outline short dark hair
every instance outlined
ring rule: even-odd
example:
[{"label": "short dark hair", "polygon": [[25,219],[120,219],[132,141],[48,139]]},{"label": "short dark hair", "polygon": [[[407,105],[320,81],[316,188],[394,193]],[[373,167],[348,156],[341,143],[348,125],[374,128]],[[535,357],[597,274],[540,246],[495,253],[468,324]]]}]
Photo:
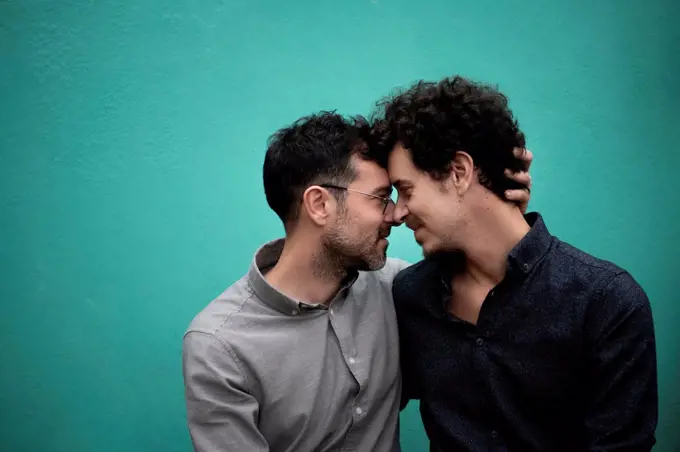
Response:
[{"label": "short dark hair", "polygon": [[[289,126],[279,130],[270,137],[263,165],[263,179],[266,198],[270,207],[279,217],[287,228],[299,217],[299,206],[303,192],[312,184],[325,183],[339,185],[351,183],[357,177],[351,162],[352,155],[365,156],[368,152],[368,141],[371,131],[368,121],[360,116],[346,118],[332,111],[325,111],[301,118]],[[345,193],[339,190],[337,195],[341,202]]]},{"label": "short dark hair", "polygon": [[415,166],[438,180],[448,174],[457,151],[466,151],[472,158],[475,166],[479,169],[480,183],[504,199],[504,190],[523,186],[505,177],[504,172],[506,168],[516,171],[522,169],[522,162],[513,155],[513,147],[525,147],[525,138],[511,112],[505,96],[489,86],[472,82],[458,76],[435,82],[419,81],[407,90],[380,101],[373,118],[373,134],[372,149],[373,159],[385,167],[389,154],[396,143],[400,142],[409,152]]}]

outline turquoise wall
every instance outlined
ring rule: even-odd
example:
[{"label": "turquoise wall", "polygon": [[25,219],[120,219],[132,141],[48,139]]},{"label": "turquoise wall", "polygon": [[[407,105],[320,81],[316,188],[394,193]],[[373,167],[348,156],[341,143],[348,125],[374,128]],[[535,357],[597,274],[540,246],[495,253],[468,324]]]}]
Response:
[{"label": "turquoise wall", "polygon": [[[261,166],[267,135],[299,116],[321,109],[368,113],[373,101],[396,87],[420,78],[436,78],[457,73],[498,84],[509,96],[535,154],[533,209],[540,210],[554,233],[578,247],[628,268],[646,289],[652,301],[658,336],[660,399],[659,452],[677,451],[680,444],[680,298],[677,294],[680,142],[680,58],[679,3],[670,1],[480,1],[326,0],[289,2],[246,0],[193,2],[1,0],[0,5],[0,451],[189,451],[191,447],[185,423],[180,358],[181,335],[195,313],[245,271],[257,245],[283,233],[277,219],[267,208],[261,184]],[[416,407],[412,404],[403,415],[405,452],[427,450]],[[391,254],[414,261],[421,254],[406,230],[395,232]]]}]

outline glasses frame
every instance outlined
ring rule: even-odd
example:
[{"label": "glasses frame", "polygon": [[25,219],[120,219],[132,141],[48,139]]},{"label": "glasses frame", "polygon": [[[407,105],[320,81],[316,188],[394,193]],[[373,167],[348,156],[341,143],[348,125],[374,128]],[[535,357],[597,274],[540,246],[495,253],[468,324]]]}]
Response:
[{"label": "glasses frame", "polygon": [[385,197],[380,196],[364,192],[346,187],[330,184],[318,184],[320,187],[334,189],[343,190],[358,193],[370,197],[381,200],[383,204],[383,211],[382,209],[383,216],[387,211],[387,209],[390,204],[394,204],[394,202],[391,198]]}]

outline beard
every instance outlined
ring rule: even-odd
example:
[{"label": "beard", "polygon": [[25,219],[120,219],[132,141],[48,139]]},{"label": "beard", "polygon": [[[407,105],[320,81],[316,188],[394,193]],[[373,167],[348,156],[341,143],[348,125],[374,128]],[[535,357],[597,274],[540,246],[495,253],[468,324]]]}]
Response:
[{"label": "beard", "polygon": [[351,219],[343,218],[341,222],[323,237],[323,247],[325,259],[331,266],[344,271],[352,270],[365,271],[379,270],[385,265],[387,247],[380,240],[389,234],[389,228],[369,232],[363,231]]}]

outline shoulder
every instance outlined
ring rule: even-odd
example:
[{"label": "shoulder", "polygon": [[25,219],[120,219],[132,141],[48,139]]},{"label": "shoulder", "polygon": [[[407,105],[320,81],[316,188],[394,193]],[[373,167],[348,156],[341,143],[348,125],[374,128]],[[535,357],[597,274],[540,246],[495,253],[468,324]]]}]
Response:
[{"label": "shoulder", "polygon": [[399,272],[408,267],[411,264],[401,259],[393,258],[387,258],[385,265],[381,269],[370,271],[360,271],[356,280],[353,284],[351,290],[355,295],[362,294],[361,296],[371,298],[378,296],[389,300],[392,305],[392,286],[395,278]]},{"label": "shoulder", "polygon": [[428,284],[432,279],[437,277],[440,273],[440,268],[436,262],[424,259],[416,263],[403,269],[398,273],[394,279],[393,290],[396,294],[407,293],[422,290],[424,286]]},{"label": "shoulder", "polygon": [[438,290],[441,286],[442,268],[437,262],[428,259],[424,259],[402,270],[395,278],[392,287],[392,296],[396,310],[403,315],[407,312],[413,312],[412,309],[420,309],[424,306],[423,301],[437,296]]},{"label": "shoulder", "polygon": [[606,318],[615,323],[632,316],[639,320],[646,319],[650,325],[652,321],[651,305],[647,294],[637,280],[627,270],[621,270],[603,280],[598,288],[597,295],[591,302],[589,308],[590,317],[595,318]]},{"label": "shoulder", "polygon": [[225,340],[228,334],[229,328],[229,324],[233,324],[234,320],[253,307],[252,305],[256,302],[252,288],[249,283],[247,276],[243,276],[226,289],[204,307],[191,321],[185,333],[185,337],[197,333],[213,336],[221,341]]},{"label": "shoulder", "polygon": [[630,312],[641,309],[645,311],[649,310],[649,300],[643,288],[630,272],[615,263],[608,260],[596,257],[565,242],[558,240],[551,265],[557,267],[563,267],[560,272],[570,276],[569,284],[590,287],[592,295],[588,303],[590,312],[599,312],[603,315],[614,316],[618,313]]},{"label": "shoulder", "polygon": [[391,284],[393,283],[398,274],[407,269],[411,268],[411,264],[404,260],[397,258],[387,258],[386,262],[383,268],[375,272],[376,276],[380,279]]},{"label": "shoulder", "polygon": [[589,269],[590,272],[601,274],[606,277],[620,273],[624,270],[616,264],[610,261],[596,257],[566,242],[555,239],[556,244],[555,249],[555,258],[570,264],[572,266],[577,266]]},{"label": "shoulder", "polygon": [[408,268],[411,264],[404,260],[396,258],[387,258],[385,265],[381,268],[373,271],[360,271],[359,273],[358,280],[362,282],[359,286],[362,286],[366,284],[371,285],[380,285],[391,289],[393,283],[396,276],[404,269]]},{"label": "shoulder", "polygon": [[252,372],[249,362],[243,354],[242,349],[257,333],[252,327],[253,319],[271,314],[270,309],[258,301],[247,276],[243,276],[206,305],[192,320],[182,338],[182,349],[185,365],[197,372],[206,366],[221,370],[248,379]]},{"label": "shoulder", "polygon": [[549,265],[564,274],[565,279],[571,279],[570,284],[573,284],[573,280],[577,280],[584,284],[587,284],[598,292],[602,292],[615,280],[624,280],[629,283],[634,281],[628,272],[618,265],[611,261],[597,257],[582,250],[566,242],[556,239],[555,250],[550,259]]}]

